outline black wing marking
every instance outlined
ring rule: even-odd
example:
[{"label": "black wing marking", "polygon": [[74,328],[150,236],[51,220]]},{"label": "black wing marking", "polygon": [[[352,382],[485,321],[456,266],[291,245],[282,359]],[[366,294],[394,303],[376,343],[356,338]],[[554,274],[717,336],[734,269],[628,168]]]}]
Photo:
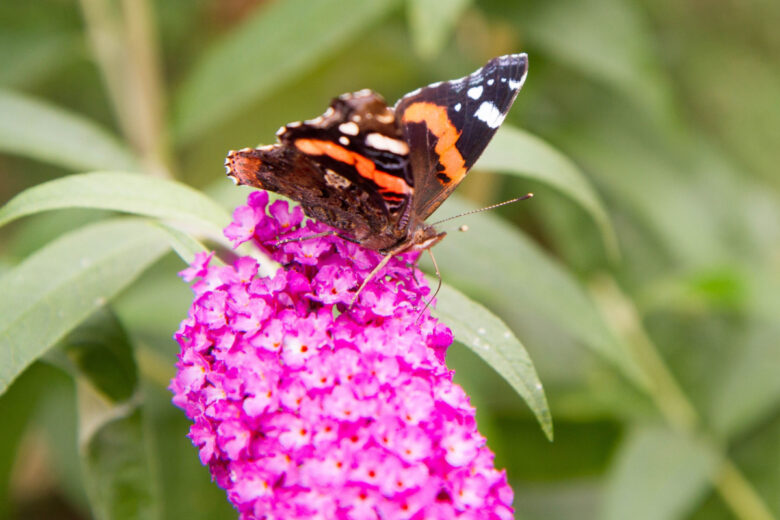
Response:
[{"label": "black wing marking", "polygon": [[416,190],[413,208],[413,218],[422,221],[432,214],[459,184],[482,153],[504,119],[524,82],[527,71],[527,54],[515,54],[494,58],[483,67],[468,76],[455,80],[433,84],[407,94],[396,103],[395,111],[405,139],[411,148],[410,159],[414,185]]}]

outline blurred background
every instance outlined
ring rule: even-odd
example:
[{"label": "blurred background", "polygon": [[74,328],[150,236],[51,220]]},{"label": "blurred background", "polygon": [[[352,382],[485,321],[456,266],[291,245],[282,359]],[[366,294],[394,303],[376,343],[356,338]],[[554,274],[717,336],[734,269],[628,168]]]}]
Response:
[{"label": "blurred background", "polygon": [[[434,249],[445,280],[505,320],[530,353],[545,389],[555,427],[555,440],[550,444],[521,398],[470,349],[456,343],[447,359],[477,408],[480,429],[514,487],[517,519],[780,519],[780,30],[780,3],[775,0],[552,0],[542,1],[476,0],[6,0],[0,4],[0,203],[42,182],[90,171],[126,171],[179,181],[202,191],[229,211],[247,196],[223,177],[226,150],[273,142],[276,129],[287,122],[315,117],[340,93],[372,87],[390,101],[429,82],[462,77],[501,53],[528,52],[529,78],[500,132],[477,167],[434,219],[534,191],[535,199],[451,222],[450,236]],[[162,518],[212,519],[236,517],[185,436],[189,425],[166,391],[178,346],[170,339],[187,310],[192,293],[176,275],[185,265],[170,251],[140,271],[91,319],[24,371],[0,398],[0,519]],[[120,433],[101,438],[100,449],[150,461],[128,480],[127,497],[143,495],[146,512],[102,507],[98,475],[110,475],[119,462],[97,457],[83,403],[82,379],[62,354],[75,345],[104,349],[119,344],[129,346],[132,379],[141,389],[137,453],[124,453]],[[96,209],[66,209],[35,214],[0,228],[0,274],[7,275],[52,241],[112,215]],[[0,348],[11,350],[13,326],[0,320]],[[57,316],[41,315],[40,328]],[[108,322],[112,334],[97,333]]]}]

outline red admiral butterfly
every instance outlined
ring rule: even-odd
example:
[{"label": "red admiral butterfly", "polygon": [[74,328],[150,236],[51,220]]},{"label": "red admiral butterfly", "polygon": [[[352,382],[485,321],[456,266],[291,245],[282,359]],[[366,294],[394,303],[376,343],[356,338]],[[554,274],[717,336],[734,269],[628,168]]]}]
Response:
[{"label": "red admiral butterfly", "polygon": [[280,193],[300,203],[306,215],[342,231],[342,237],[390,256],[403,252],[430,248],[446,235],[424,222],[455,189],[479,157],[503,121],[525,80],[527,71],[527,54],[515,54],[495,58],[473,73],[457,80],[435,83],[406,94],[391,108],[381,96],[370,90],[344,94],[335,99],[323,115],[309,121],[289,123],[277,132],[278,144],[229,152],[225,162],[227,174],[237,182]]}]

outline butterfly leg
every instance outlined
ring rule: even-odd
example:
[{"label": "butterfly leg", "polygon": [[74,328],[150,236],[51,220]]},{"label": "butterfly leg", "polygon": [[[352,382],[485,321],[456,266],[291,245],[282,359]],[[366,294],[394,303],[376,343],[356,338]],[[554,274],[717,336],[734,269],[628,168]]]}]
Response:
[{"label": "butterfly leg", "polygon": [[440,271],[437,263],[434,256],[431,248],[428,248],[428,251],[434,266],[436,275],[438,280],[438,285],[432,296],[426,303],[425,307],[421,311],[417,318],[417,322],[421,318],[423,314],[428,308],[436,297],[442,285],[442,279]]},{"label": "butterfly leg", "polygon": [[370,273],[362,283],[354,295],[349,307],[350,308],[354,305],[357,300],[359,295],[368,283],[370,281],[378,274],[380,270],[386,266],[386,265],[394,255],[394,252],[391,252],[384,256],[380,262]]}]

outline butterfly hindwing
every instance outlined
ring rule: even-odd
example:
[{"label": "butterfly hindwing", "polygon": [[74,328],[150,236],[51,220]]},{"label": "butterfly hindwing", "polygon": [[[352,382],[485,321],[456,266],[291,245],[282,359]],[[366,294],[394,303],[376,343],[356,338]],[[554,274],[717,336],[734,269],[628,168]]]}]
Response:
[{"label": "butterfly hindwing", "polygon": [[423,221],[438,208],[462,180],[482,153],[502,122],[524,82],[527,70],[527,57],[524,53],[495,58],[473,73],[460,79],[429,85],[403,96],[395,105],[396,117],[411,151],[409,155],[415,193],[412,208],[415,220]]},{"label": "butterfly hindwing", "polygon": [[389,226],[387,211],[382,203],[377,203],[363,187],[335,173],[322,168],[295,148],[281,145],[272,145],[254,149],[248,148],[228,153],[225,163],[227,174],[238,183],[276,192],[300,203],[307,216],[323,222],[349,234],[358,240],[367,240]]}]

